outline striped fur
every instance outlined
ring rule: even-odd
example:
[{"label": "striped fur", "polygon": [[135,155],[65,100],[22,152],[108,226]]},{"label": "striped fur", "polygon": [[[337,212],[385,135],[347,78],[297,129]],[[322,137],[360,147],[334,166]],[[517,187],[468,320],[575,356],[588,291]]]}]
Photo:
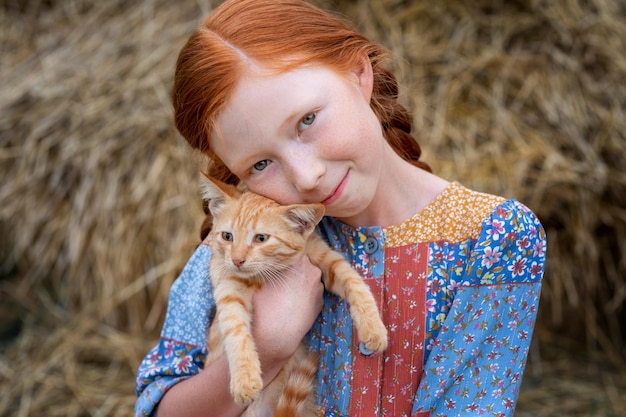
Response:
[{"label": "striped fur", "polygon": [[207,365],[223,354],[227,355],[231,376],[230,390],[236,403],[249,405],[243,416],[247,417],[266,416],[281,417],[316,416],[314,378],[318,363],[318,355],[309,351],[303,343],[274,380],[264,388],[262,380],[260,363],[251,332],[252,298],[254,291],[264,285],[280,285],[283,272],[296,262],[304,252],[322,271],[325,288],[350,302],[350,311],[360,340],[371,350],[379,352],[387,347],[387,332],[380,318],[375,301],[368,287],[340,254],[332,250],[313,230],[324,214],[324,206],[320,204],[305,204],[282,206],[271,200],[250,192],[240,192],[236,188],[212,179],[204,179],[204,198],[209,201],[209,208],[213,217],[213,226],[208,240],[212,250],[210,274],[218,314],[209,331],[209,353]]}]

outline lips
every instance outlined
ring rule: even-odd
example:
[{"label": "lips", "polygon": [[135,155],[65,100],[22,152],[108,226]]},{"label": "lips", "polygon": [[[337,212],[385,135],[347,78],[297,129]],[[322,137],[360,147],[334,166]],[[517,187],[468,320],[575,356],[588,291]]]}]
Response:
[{"label": "lips", "polygon": [[340,197],[344,190],[347,184],[349,175],[349,172],[346,174],[338,185],[330,195],[322,201],[320,202],[323,204],[327,206],[331,204],[337,200]]}]

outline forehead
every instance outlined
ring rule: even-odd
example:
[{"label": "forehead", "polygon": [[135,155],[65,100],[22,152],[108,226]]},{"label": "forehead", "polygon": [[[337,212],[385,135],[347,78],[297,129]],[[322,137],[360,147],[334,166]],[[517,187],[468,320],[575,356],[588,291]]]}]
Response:
[{"label": "forehead", "polygon": [[324,67],[316,66],[302,66],[288,72],[276,73],[257,66],[251,66],[240,79],[228,101],[215,120],[215,127],[211,134],[211,144],[215,152],[230,169],[246,153],[255,152],[255,147],[264,145],[265,139],[272,138],[285,134],[284,130],[292,127],[288,124],[293,117],[302,117],[321,101],[340,79],[337,73]]},{"label": "forehead", "polygon": [[254,66],[241,77],[228,101],[216,119],[216,123],[221,129],[230,128],[236,131],[242,129],[242,123],[251,121],[257,123],[262,120],[275,116],[280,117],[302,101],[320,92],[320,87],[327,85],[329,80],[333,77],[333,72],[322,67],[299,67],[291,71],[278,73],[267,70]]}]

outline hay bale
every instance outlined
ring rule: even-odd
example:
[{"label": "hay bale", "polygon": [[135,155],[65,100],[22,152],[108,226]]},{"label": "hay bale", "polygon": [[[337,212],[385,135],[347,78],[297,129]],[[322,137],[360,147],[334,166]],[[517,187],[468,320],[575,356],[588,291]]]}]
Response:
[{"label": "hay bale", "polygon": [[0,2],[0,43],[3,55],[0,66],[0,173],[4,181],[0,185],[0,281],[2,353],[0,357],[0,416],[40,416],[127,415],[134,400],[133,380],[136,367],[161,327],[169,287],[197,243],[202,210],[196,185],[197,170],[187,148],[174,131],[169,96],[176,53],[206,10],[193,3],[107,1],[78,1],[72,2]]},{"label": "hay bale", "polygon": [[[195,180],[197,174],[185,145],[177,137],[173,126],[169,96],[176,53],[202,11],[192,4],[185,7],[149,2],[85,2],[41,6],[34,12],[5,9],[1,20],[4,51],[0,73],[4,86],[1,90],[0,142],[2,146],[0,173],[5,180],[0,188],[0,217],[3,229],[3,266],[6,275],[20,278],[5,285],[22,303],[39,302],[42,296],[76,314],[89,305],[106,315],[107,323],[133,331],[145,330],[146,318],[154,307],[150,328],[162,314],[167,287],[197,241],[196,228],[201,214]],[[163,285],[145,285],[130,299],[107,308],[117,292],[151,272],[159,272]]]},{"label": "hay bale", "polygon": [[[164,315],[168,288],[198,241],[201,208],[195,179],[203,159],[191,154],[173,128],[169,94],[177,51],[212,5],[206,2],[151,0],[133,2],[80,0],[69,2],[0,0],[0,176],[0,363],[0,415],[128,415],[133,400],[133,376],[140,359],[154,341]],[[540,343],[552,345],[556,339],[585,340],[590,352],[599,347],[613,365],[623,367],[626,287],[626,84],[626,8],[619,0],[589,0],[585,2],[384,0],[354,1],[320,1],[356,22],[371,37],[388,46],[400,59],[394,61],[425,157],[440,175],[478,189],[520,199],[537,212],[549,234],[548,260],[539,325]],[[621,406],[611,390],[623,383],[604,384],[609,412]],[[599,398],[596,385],[587,397],[574,389],[580,402]],[[555,391],[555,372],[542,372]],[[565,358],[578,345],[571,343],[560,352]],[[546,363],[550,370],[562,370],[562,364]],[[563,396],[573,388],[563,384]]]}]

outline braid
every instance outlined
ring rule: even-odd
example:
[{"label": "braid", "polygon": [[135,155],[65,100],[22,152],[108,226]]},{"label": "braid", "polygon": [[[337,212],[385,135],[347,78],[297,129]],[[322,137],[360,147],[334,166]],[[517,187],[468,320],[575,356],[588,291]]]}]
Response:
[{"label": "braid", "polygon": [[412,123],[410,114],[407,110],[398,100],[398,84],[394,75],[388,70],[380,65],[374,65],[374,85],[371,105],[374,111],[381,123],[384,136],[392,147],[402,158],[416,166],[429,172],[433,172],[427,163],[419,160],[421,153],[421,149],[418,143],[411,134]]}]

